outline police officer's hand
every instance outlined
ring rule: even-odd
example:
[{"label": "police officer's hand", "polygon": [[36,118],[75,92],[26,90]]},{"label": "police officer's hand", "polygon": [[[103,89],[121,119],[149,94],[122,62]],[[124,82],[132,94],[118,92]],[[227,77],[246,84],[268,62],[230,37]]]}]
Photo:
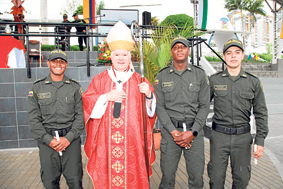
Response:
[{"label": "police officer's hand", "polygon": [[106,93],[106,100],[109,101],[122,101],[125,97],[126,99],[126,95],[124,91],[118,90],[112,90],[108,93]]},{"label": "police officer's hand", "polygon": [[190,143],[186,143],[182,141],[181,142],[181,137],[179,136],[183,133],[177,130],[175,130],[171,132],[171,134],[174,139],[174,140],[176,143],[177,144],[182,147],[185,147],[190,148],[191,146],[191,144]]},{"label": "police officer's hand", "polygon": [[140,92],[143,93],[149,98],[151,97],[151,92],[149,86],[146,82],[144,82],[138,85],[140,88]]},{"label": "police officer's hand", "polygon": [[[264,148],[263,146],[259,146],[258,144],[257,149],[257,150],[254,154],[253,152],[254,158],[258,159],[262,156]],[[254,149],[254,146],[253,147]]]},{"label": "police officer's hand", "polygon": [[70,142],[64,137],[60,137],[60,139],[58,142],[55,137],[50,143],[49,146],[54,149],[54,150],[58,152],[61,151],[65,151],[65,150],[70,144]]},{"label": "police officer's hand", "polygon": [[56,139],[55,137],[50,143],[49,146],[55,150],[55,149],[59,144],[59,143]]},{"label": "police officer's hand", "polygon": [[70,144],[70,142],[64,137],[60,137],[60,141],[59,141],[61,144],[61,149],[58,150],[60,151],[65,151],[65,150]]},{"label": "police officer's hand", "polygon": [[175,142],[182,147],[185,147],[189,145],[191,146],[191,144],[190,144],[193,140],[194,136],[192,132],[193,131],[185,131],[183,132],[179,132],[181,133],[177,135],[174,139]]}]

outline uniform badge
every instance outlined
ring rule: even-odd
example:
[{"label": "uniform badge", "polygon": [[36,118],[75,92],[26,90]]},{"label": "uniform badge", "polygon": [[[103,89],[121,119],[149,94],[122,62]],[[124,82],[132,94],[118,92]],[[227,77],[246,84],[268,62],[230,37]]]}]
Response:
[{"label": "uniform badge", "polygon": [[156,79],[154,83],[154,85],[158,84],[160,82]]},{"label": "uniform badge", "polygon": [[33,91],[29,91],[28,96],[33,96]]},{"label": "uniform badge", "polygon": [[42,99],[51,98],[51,93],[49,92],[45,93],[39,93],[37,94],[38,98],[38,99]]},{"label": "uniform badge", "polygon": [[82,96],[83,92],[83,91],[81,86],[79,91]]},{"label": "uniform badge", "polygon": [[214,85],[214,90],[227,90],[227,85]]},{"label": "uniform badge", "polygon": [[167,87],[175,85],[174,84],[174,82],[172,81],[170,82],[164,82],[162,83],[162,87]]}]

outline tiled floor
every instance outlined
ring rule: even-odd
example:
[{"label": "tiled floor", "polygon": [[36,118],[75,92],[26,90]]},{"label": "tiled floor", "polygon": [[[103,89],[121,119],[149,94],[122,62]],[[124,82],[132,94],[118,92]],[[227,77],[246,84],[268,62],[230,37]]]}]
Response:
[{"label": "tiled floor", "polygon": [[[39,173],[40,167],[38,155],[38,149],[17,149],[13,150],[0,150],[0,189],[18,189],[31,188],[42,189],[43,187],[41,182]],[[252,176],[248,188],[272,188],[276,189],[283,188],[283,184],[281,179],[276,169],[266,154],[265,153],[259,161],[257,165],[252,164]],[[175,189],[187,189],[187,176],[186,172],[184,159],[182,158],[177,172]],[[151,189],[157,189],[160,182],[161,177],[161,173],[159,165],[160,153],[159,151],[156,152],[157,158],[155,163],[153,166],[154,171],[153,175],[150,179],[150,183]],[[86,171],[84,171],[83,184],[83,188],[92,188],[92,184]],[[232,180],[230,172],[230,167],[228,167],[226,179],[225,188],[231,188]],[[205,147],[206,165],[209,160],[209,143],[205,141]],[[208,184],[209,180],[207,174],[206,168],[205,167],[204,176],[204,188],[209,188]],[[62,189],[68,188],[63,177],[60,185]],[[85,170],[87,159],[83,152],[83,165]]]}]

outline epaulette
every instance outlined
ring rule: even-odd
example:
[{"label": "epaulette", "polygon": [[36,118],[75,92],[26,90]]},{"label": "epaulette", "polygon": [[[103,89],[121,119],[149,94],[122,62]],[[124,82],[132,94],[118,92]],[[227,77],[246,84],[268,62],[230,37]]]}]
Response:
[{"label": "epaulette", "polygon": [[74,82],[78,84],[80,83],[76,80],[72,78],[73,79],[69,79],[69,80]]},{"label": "epaulette", "polygon": [[217,75],[223,72],[224,71],[220,71],[216,72],[210,75],[210,77],[216,75]]},{"label": "epaulette", "polygon": [[160,72],[170,67],[171,66],[167,66],[163,68],[158,71]]},{"label": "epaulette", "polygon": [[191,65],[202,70],[203,71],[205,71],[202,67],[195,65]]},{"label": "epaulette", "polygon": [[254,78],[259,78],[254,74],[246,71],[245,72],[251,76],[256,77]]},{"label": "epaulette", "polygon": [[34,80],[34,84],[40,82],[38,81],[42,81],[46,79],[46,77],[42,78],[41,78],[35,81]]}]

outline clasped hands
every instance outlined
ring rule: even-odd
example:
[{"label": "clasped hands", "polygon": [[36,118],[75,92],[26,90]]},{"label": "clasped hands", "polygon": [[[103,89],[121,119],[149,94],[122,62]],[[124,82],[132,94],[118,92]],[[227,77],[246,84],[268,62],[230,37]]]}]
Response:
[{"label": "clasped hands", "polygon": [[[126,93],[124,91],[120,90],[112,90],[108,93],[106,93],[106,100],[109,101],[121,101],[126,98]],[[151,96],[151,92],[149,86],[146,82],[144,82],[138,85],[141,93],[144,93],[149,99]]]},{"label": "clasped hands", "polygon": [[70,142],[64,137],[60,137],[60,140],[58,141],[57,142],[56,137],[54,137],[54,139],[50,142],[49,146],[54,149],[54,150],[58,152],[61,151],[61,152],[64,151],[65,151],[65,150],[70,144]]},{"label": "clasped hands", "polygon": [[189,149],[191,146],[191,144],[193,141],[194,136],[192,132],[190,131],[185,131],[181,132],[177,130],[175,130],[171,132],[172,138],[173,136],[175,143],[176,141],[176,144],[182,147],[187,147]]}]

